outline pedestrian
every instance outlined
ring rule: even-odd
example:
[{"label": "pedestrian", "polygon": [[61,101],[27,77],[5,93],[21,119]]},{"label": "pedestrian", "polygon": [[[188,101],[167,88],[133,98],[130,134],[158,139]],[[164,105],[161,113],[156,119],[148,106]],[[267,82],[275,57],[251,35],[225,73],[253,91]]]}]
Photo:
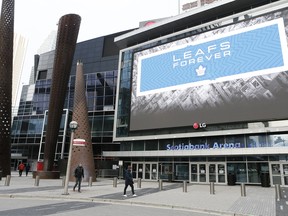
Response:
[{"label": "pedestrian", "polygon": [[74,172],[74,177],[75,175],[76,182],[73,188],[73,191],[75,191],[75,189],[77,186],[78,184],[78,192],[81,192],[81,186],[82,178],[84,178],[84,170],[81,163],[77,166],[77,167]]},{"label": "pedestrian", "polygon": [[22,175],[23,170],[24,172],[25,166],[21,161],[20,164],[18,166],[19,175],[21,178]]},{"label": "pedestrian", "polygon": [[25,168],[26,174],[27,177],[30,170],[30,166],[28,162]]},{"label": "pedestrian", "polygon": [[124,192],[123,196],[126,197],[127,197],[126,192],[126,191],[129,185],[131,187],[132,195],[134,196],[138,196],[135,193],[134,188],[134,184],[133,177],[131,171],[131,167],[130,164],[125,172],[125,183]]}]

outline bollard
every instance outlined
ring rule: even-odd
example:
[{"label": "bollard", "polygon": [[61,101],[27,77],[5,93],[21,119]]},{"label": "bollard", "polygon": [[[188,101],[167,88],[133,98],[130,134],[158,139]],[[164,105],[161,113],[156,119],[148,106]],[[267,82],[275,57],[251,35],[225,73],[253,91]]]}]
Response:
[{"label": "bollard", "polygon": [[210,194],[215,194],[215,187],[214,182],[210,182]]},{"label": "bollard", "polygon": [[244,183],[241,183],[241,196],[245,197],[246,195],[246,187]]},{"label": "bollard", "polygon": [[159,190],[163,190],[163,182],[160,178],[159,183]]},{"label": "bollard", "polygon": [[183,192],[187,192],[187,181],[183,181]]},{"label": "bollard", "polygon": [[88,186],[91,187],[92,187],[92,177],[90,176],[89,178],[89,182]]},{"label": "bollard", "polygon": [[36,176],[35,181],[34,187],[35,186],[39,186],[40,177],[38,176]]},{"label": "bollard", "polygon": [[62,180],[62,187],[65,187],[66,176],[64,176]]},{"label": "bollard", "polygon": [[9,186],[10,185],[11,175],[7,175],[6,178],[5,182],[5,186]]},{"label": "bollard", "polygon": [[279,184],[275,184],[275,188],[276,200],[279,201],[280,201],[281,197],[281,192],[280,185]]},{"label": "bollard", "polygon": [[113,187],[117,187],[117,177],[114,177],[113,180]]},{"label": "bollard", "polygon": [[137,183],[137,188],[141,188],[141,178],[138,178]]}]

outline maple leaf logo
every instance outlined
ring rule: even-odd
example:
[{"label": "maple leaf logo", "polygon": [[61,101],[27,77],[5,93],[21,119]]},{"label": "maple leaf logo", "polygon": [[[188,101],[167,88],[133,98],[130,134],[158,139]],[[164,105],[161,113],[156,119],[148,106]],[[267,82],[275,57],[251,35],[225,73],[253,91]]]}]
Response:
[{"label": "maple leaf logo", "polygon": [[201,65],[196,69],[197,76],[201,76],[205,75],[206,68]]}]

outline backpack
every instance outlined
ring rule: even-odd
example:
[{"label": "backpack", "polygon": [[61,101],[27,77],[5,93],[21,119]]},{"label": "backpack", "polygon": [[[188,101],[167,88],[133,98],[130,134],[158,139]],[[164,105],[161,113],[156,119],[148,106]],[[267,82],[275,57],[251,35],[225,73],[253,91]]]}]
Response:
[{"label": "backpack", "polygon": [[25,166],[23,165],[25,164],[19,164],[18,170],[19,169],[21,171],[23,171]]}]

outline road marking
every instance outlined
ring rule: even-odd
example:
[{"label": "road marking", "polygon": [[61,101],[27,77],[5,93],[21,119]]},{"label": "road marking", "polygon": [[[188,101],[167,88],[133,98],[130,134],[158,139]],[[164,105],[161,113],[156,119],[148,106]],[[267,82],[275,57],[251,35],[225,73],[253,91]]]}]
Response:
[{"label": "road marking", "polygon": [[283,210],[283,206],[281,204],[280,206],[280,210]]}]

